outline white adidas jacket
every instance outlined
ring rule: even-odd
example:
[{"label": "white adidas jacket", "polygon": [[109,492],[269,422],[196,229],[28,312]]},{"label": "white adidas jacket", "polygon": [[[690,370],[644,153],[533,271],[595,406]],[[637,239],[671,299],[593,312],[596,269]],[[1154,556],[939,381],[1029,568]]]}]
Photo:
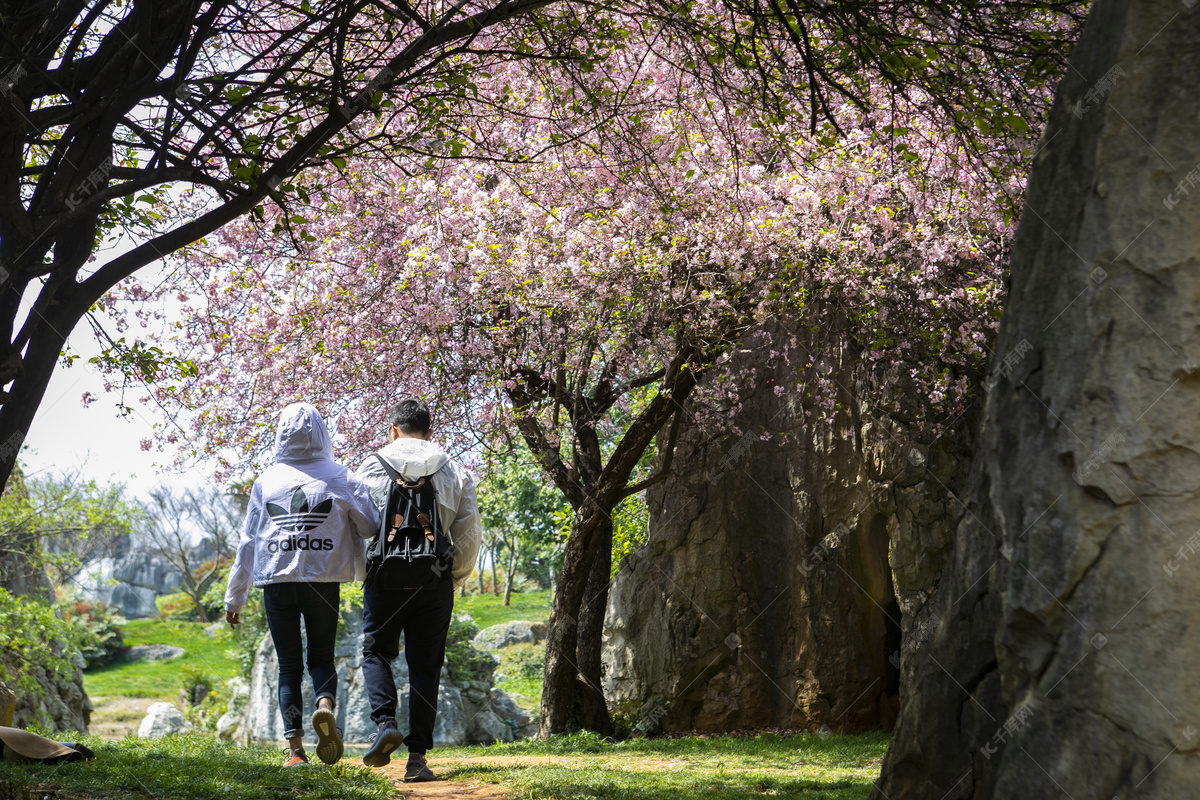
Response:
[{"label": "white adidas jacket", "polygon": [[276,436],[275,464],[265,470],[253,485],[242,536],[231,571],[225,597],[226,611],[238,612],[245,603],[251,583],[255,586],[286,582],[348,582],[365,578],[365,541],[376,534],[380,518],[366,486],[354,478],[344,466],[333,460],[332,442],[324,421],[314,406],[300,403],[287,406],[280,415]]},{"label": "white adidas jacket", "polygon": [[[437,445],[422,439],[400,437],[376,453],[387,460],[394,470],[410,481],[432,475],[432,485],[436,494],[440,518],[454,547],[454,562],[451,572],[454,587],[459,587],[467,581],[475,564],[482,538],[482,527],[478,509],[474,479],[468,470],[451,458]],[[375,505],[381,515],[390,487],[390,479],[374,455],[363,461],[354,476],[368,486]]]}]

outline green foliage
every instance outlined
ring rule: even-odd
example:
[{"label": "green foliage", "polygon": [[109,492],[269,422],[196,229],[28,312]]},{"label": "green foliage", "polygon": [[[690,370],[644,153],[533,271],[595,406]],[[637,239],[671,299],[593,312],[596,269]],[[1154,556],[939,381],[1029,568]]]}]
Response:
[{"label": "green foliage", "polygon": [[228,800],[279,800],[283,798],[344,798],[348,800],[384,800],[394,796],[394,789],[388,777],[345,760],[333,766],[316,765],[305,769],[284,769],[279,749],[267,746],[239,747],[200,733],[152,740],[131,737],[119,742],[103,741],[95,737],[82,737],[82,742],[96,752],[97,760],[49,770],[42,764],[22,765],[0,761],[0,786],[9,798],[39,797],[89,798],[142,796],[159,800],[191,800],[198,797]]},{"label": "green foliage", "polygon": [[103,604],[79,601],[63,604],[62,611],[64,619],[80,628],[82,636],[81,641],[81,652],[86,662],[86,668],[90,669],[112,662],[125,647],[122,630],[127,621],[120,612]]},{"label": "green foliage", "polygon": [[179,669],[179,685],[183,692],[186,699],[191,706],[197,705],[214,688],[214,681],[203,666],[194,664],[188,664]]},{"label": "green foliage", "polygon": [[613,541],[610,577],[615,576],[623,559],[629,554],[646,543],[648,539],[649,517],[647,504],[643,492],[627,498],[615,508],[613,516]]},{"label": "green foliage", "polygon": [[199,616],[191,597],[186,592],[175,592],[166,594],[155,597],[155,603],[159,618],[165,620],[194,622],[198,621]]},{"label": "green foliage", "polygon": [[56,582],[64,583],[78,572],[82,562],[94,556],[106,554],[141,524],[142,514],[138,505],[126,498],[124,486],[118,483],[106,485],[90,480],[84,480],[77,474],[24,476],[18,467],[10,478],[0,499],[0,551],[7,556],[19,550],[21,559],[31,570],[46,570]]},{"label": "green foliage", "polygon": [[255,654],[262,639],[268,633],[262,588],[253,587],[248,592],[247,601],[239,613],[240,624],[233,631],[234,646],[230,652],[239,665],[239,673],[242,677],[249,678]]},{"label": "green foliage", "polygon": [[475,649],[471,643],[479,629],[471,620],[455,615],[451,622],[447,638],[445,664],[452,680],[459,682],[488,679],[495,667],[495,660],[490,654]]},{"label": "green foliage", "polygon": [[533,461],[527,449],[523,446],[518,449],[491,454],[479,486],[479,507],[484,528],[488,533],[497,534],[511,546],[516,546],[519,552],[518,571],[544,585],[549,583],[551,566],[557,571],[561,566],[563,535],[557,520],[564,513],[569,513],[569,507],[559,490],[544,474],[540,466]]},{"label": "green foliage", "polygon": [[40,667],[52,678],[68,678],[74,674],[76,661],[86,643],[88,634],[85,627],[63,619],[52,605],[30,598],[16,596],[0,587],[0,682],[19,693],[35,693],[41,690],[34,671]]},{"label": "green foliage", "polygon": [[222,685],[224,681],[240,673],[235,638],[224,625],[211,637],[205,632],[203,623],[146,619],[129,621],[123,630],[128,645],[167,644],[182,647],[185,651],[184,656],[167,661],[131,661],[119,658],[112,663],[84,673],[84,686],[90,696],[152,697],[173,700],[178,696],[181,671],[190,666],[197,667],[214,681],[209,687]]},{"label": "green foliage", "polygon": [[[556,759],[527,766],[464,765],[443,773],[449,780],[475,780],[505,785],[516,796],[533,800],[545,798],[560,800],[623,800],[632,796],[649,800],[741,800],[748,797],[769,796],[796,800],[861,800],[867,797],[890,739],[886,733],[877,732],[860,735],[832,735],[768,733],[740,736],[686,737],[671,739],[637,739],[615,743],[588,732],[489,747],[488,756],[553,755]],[[463,747],[438,751],[439,756],[450,759],[469,759],[477,752]]]},{"label": "green foliage", "polygon": [[540,706],[544,675],[545,653],[545,644],[519,644],[499,649],[495,654],[501,660],[496,672],[507,676],[496,684],[507,693],[519,695],[517,699],[518,705],[529,710],[537,710]]}]

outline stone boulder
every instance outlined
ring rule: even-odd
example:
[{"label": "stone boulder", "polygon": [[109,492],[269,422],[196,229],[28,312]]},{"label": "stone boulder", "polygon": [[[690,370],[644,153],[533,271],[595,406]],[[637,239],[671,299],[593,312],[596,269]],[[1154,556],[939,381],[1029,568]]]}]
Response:
[{"label": "stone boulder", "polygon": [[[638,731],[724,731],[769,727],[850,732],[891,726],[898,712],[901,672],[909,668],[931,622],[926,606],[950,550],[954,517],[952,489],[960,484],[968,455],[961,421],[935,442],[922,441],[896,418],[877,412],[856,394],[867,386],[888,386],[895,376],[875,376],[855,345],[832,324],[808,333],[807,351],[836,353],[820,367],[840,390],[832,420],[813,412],[812,399],[797,390],[776,394],[775,386],[814,386],[815,375],[782,367],[771,373],[758,364],[759,388],[744,394],[733,432],[720,435],[693,427],[681,428],[671,477],[649,490],[649,542],[622,562],[611,587],[604,635],[605,695],[612,704],[635,711]],[[752,367],[753,352],[738,354]]]},{"label": "stone boulder", "polygon": [[138,729],[138,736],[142,738],[154,739],[169,735],[189,732],[193,729],[192,725],[174,705],[164,702],[159,702],[150,705]]},{"label": "stone boulder", "polygon": [[475,647],[485,650],[495,650],[511,645],[525,643],[537,643],[545,638],[545,624],[522,621],[514,621],[488,627],[480,631],[474,638],[473,643]]},{"label": "stone boulder", "polygon": [[131,647],[124,655],[127,660],[138,660],[157,661],[170,660],[183,656],[186,651],[180,647],[162,644],[148,644]]},{"label": "stone boulder", "polygon": [[[466,683],[453,682],[447,670],[443,669],[434,734],[435,744],[442,746],[512,740],[527,735],[530,729],[529,717],[516,708],[504,693],[491,687],[496,661],[479,660],[482,668]],[[335,651],[335,663],[338,675],[338,690],[335,713],[346,743],[365,744],[378,727],[370,720],[370,708],[361,669],[361,620],[356,618],[342,628],[343,633]],[[283,723],[278,706],[278,660],[269,634],[260,643],[252,667],[248,701],[235,720],[226,721],[232,728],[236,723],[236,741],[282,741]],[[403,729],[407,724],[409,697],[408,669],[402,649],[392,666],[399,702],[397,717]],[[316,708],[310,680],[306,675],[302,688],[306,719]],[[487,714],[492,714],[510,733],[509,739]],[[306,736],[312,734],[305,723]]]}]

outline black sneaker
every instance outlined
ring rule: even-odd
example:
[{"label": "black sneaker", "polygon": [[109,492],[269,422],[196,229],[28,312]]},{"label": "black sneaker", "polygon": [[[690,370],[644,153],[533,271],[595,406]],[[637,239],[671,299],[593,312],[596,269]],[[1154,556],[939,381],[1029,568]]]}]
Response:
[{"label": "black sneaker", "polygon": [[340,730],[336,724],[336,719],[332,709],[318,708],[313,714],[311,720],[313,728],[318,738],[316,754],[319,759],[326,764],[335,764],[342,756],[344,748]]},{"label": "black sneaker", "polygon": [[389,721],[380,724],[378,729],[370,738],[371,746],[363,758],[363,763],[370,767],[382,767],[389,763],[392,752],[399,748],[403,743],[403,739],[394,721]]},{"label": "black sneaker", "polygon": [[421,782],[436,781],[440,779],[428,768],[424,755],[410,753],[407,762],[405,775],[403,779],[406,782]]}]

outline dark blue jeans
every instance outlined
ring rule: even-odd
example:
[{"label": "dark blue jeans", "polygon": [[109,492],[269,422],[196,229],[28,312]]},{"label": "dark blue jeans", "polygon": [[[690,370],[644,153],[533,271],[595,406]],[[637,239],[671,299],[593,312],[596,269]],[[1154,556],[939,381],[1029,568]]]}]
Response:
[{"label": "dark blue jeans", "polygon": [[454,589],[450,579],[422,589],[379,589],[369,577],[364,587],[364,628],[362,672],[372,710],[371,718],[376,724],[396,718],[397,694],[390,663],[398,656],[401,632],[404,636],[404,654],[410,672],[409,733],[403,740],[410,752],[423,754],[432,748],[441,670],[444,662],[446,641],[453,609]]},{"label": "dark blue jeans", "polygon": [[302,684],[304,660],[304,643],[301,636],[300,622],[303,617],[307,641],[307,665],[317,701],[324,696],[336,699],[337,681],[334,657],[340,602],[340,583],[287,582],[264,586],[265,615],[277,653],[279,669],[279,707],[284,721],[286,738],[300,737],[303,733],[303,709]]}]

